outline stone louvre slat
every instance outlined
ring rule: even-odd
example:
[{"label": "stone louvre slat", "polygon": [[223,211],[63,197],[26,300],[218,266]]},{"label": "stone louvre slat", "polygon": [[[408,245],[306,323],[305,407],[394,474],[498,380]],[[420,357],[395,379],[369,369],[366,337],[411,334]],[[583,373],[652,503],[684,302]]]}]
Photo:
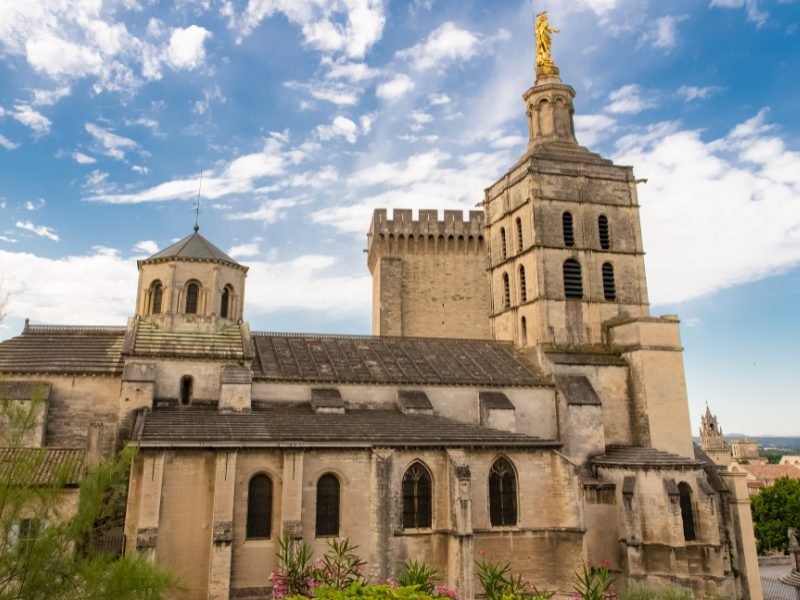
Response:
[{"label": "stone louvre slat", "polygon": [[141,322],[138,327],[134,345],[133,354],[141,356],[182,356],[240,359],[244,357],[244,351],[240,329],[236,326],[229,326],[218,332],[175,332],[163,331],[146,322]]}]

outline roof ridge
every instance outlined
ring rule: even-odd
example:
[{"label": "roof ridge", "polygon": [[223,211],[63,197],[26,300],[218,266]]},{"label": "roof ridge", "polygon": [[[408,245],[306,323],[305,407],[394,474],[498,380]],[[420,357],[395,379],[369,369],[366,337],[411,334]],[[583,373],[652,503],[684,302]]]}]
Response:
[{"label": "roof ridge", "polygon": [[276,337],[299,338],[341,339],[364,340],[380,340],[389,341],[410,340],[440,342],[473,343],[486,343],[507,346],[513,346],[513,342],[502,340],[471,338],[461,338],[439,337],[374,335],[366,334],[323,333],[301,332],[259,331],[251,331],[251,337]]},{"label": "roof ridge", "polygon": [[39,331],[43,332],[50,331],[74,331],[97,332],[124,332],[128,326],[98,325],[100,326],[90,325],[53,324],[26,324],[23,332]]}]

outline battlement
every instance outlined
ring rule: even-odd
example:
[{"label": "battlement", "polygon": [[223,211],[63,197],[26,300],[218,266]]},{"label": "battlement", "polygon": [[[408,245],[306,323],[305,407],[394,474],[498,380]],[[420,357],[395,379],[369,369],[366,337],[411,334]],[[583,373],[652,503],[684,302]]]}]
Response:
[{"label": "battlement", "polygon": [[483,211],[469,211],[468,220],[464,221],[464,212],[459,210],[444,210],[444,218],[440,220],[438,210],[432,209],[419,209],[419,220],[413,220],[411,209],[395,209],[392,213],[392,219],[388,218],[387,209],[374,209],[369,235],[372,238],[379,234],[410,235],[448,235],[483,236],[484,216]]}]

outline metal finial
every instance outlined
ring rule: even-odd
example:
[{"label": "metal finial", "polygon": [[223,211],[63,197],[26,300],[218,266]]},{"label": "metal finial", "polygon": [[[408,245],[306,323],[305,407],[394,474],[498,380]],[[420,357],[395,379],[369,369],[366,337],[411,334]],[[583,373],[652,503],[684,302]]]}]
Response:
[{"label": "metal finial", "polygon": [[199,225],[200,203],[201,193],[202,187],[203,171],[201,171],[198,193],[195,206],[195,216],[196,216],[194,228],[194,231],[196,234],[199,230]]}]

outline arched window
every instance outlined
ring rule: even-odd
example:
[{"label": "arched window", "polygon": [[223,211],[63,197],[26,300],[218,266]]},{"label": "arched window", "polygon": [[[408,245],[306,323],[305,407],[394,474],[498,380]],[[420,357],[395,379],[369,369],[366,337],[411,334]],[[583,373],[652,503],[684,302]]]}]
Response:
[{"label": "arched window", "polygon": [[519,253],[523,250],[524,242],[523,234],[522,221],[520,217],[517,217],[516,221],[517,237],[517,249]]},{"label": "arched window", "polygon": [[229,307],[232,294],[231,286],[226,286],[223,290],[221,298],[220,311],[220,316],[223,318],[228,318],[229,314]]},{"label": "arched window", "polygon": [[151,284],[151,314],[161,314],[163,295],[163,287],[160,281],[157,280]]},{"label": "arched window", "polygon": [[569,247],[574,246],[575,241],[574,236],[573,217],[570,212],[564,212],[562,216],[562,220],[563,234],[564,244]]},{"label": "arched window", "polygon": [[525,271],[524,266],[520,265],[519,270],[520,297],[520,302],[523,303],[527,301],[527,295],[526,284]]},{"label": "arched window", "polygon": [[506,231],[502,226],[500,229],[501,255],[501,259],[504,260],[507,258],[507,250]]},{"label": "arched window", "polygon": [[609,225],[608,218],[604,215],[600,215],[598,218],[598,229],[599,235],[600,245],[602,249],[606,250],[610,249],[610,240]]},{"label": "arched window", "polygon": [[431,477],[427,469],[420,462],[416,462],[407,469],[402,482],[403,506],[403,528],[431,528],[432,516],[432,492]]},{"label": "arched window", "polygon": [[316,519],[316,537],[338,536],[339,532],[339,517],[340,485],[338,480],[333,474],[327,474],[320,477],[317,484]]},{"label": "arched window", "polygon": [[613,301],[616,300],[616,289],[615,284],[614,269],[611,263],[606,262],[602,266],[602,276],[603,282],[604,298],[609,301]]},{"label": "arched window", "polygon": [[246,533],[247,539],[266,539],[270,537],[271,533],[272,505],[272,483],[270,478],[262,473],[252,477],[249,483],[248,492]]},{"label": "arched window", "polygon": [[516,476],[514,470],[509,461],[504,458],[499,458],[491,468],[489,480],[490,521],[493,526],[517,525],[517,495]]},{"label": "arched window", "polygon": [[503,308],[506,309],[510,308],[511,304],[510,289],[510,282],[509,277],[507,273],[503,273],[502,277],[503,281]]},{"label": "arched window", "polygon": [[185,310],[186,314],[196,314],[198,310],[199,285],[193,281],[186,287],[186,308]]},{"label": "arched window", "polygon": [[565,261],[563,265],[564,292],[567,299],[579,299],[583,298],[582,278],[581,271],[581,265],[577,260],[570,258]]},{"label": "arched window", "polygon": [[521,319],[520,334],[521,339],[521,343],[523,346],[527,346],[527,326],[526,317],[523,316]]},{"label": "arched window", "polygon": [[193,377],[186,375],[181,378],[180,383],[180,400],[181,404],[185,406],[189,404],[191,400],[193,391]]},{"label": "arched window", "polygon": [[690,486],[685,482],[681,482],[678,486],[680,497],[680,505],[683,528],[684,538],[688,542],[696,539],[693,514],[692,499],[692,491]]}]

